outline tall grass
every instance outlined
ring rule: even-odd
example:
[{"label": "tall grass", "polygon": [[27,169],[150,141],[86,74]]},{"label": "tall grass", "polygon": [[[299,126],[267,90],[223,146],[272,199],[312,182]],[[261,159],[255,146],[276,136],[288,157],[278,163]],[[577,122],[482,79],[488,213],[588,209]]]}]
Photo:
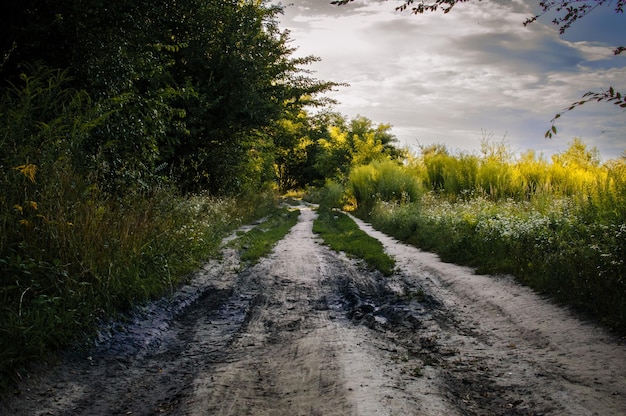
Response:
[{"label": "tall grass", "polygon": [[[55,350],[69,345],[81,336],[89,334],[100,319],[172,290],[203,262],[215,253],[222,238],[235,227],[261,213],[242,208],[242,204],[233,198],[212,198],[205,196],[180,197],[168,190],[162,190],[148,197],[112,201],[92,199],[83,204],[73,203],[70,212],[61,212],[66,218],[61,221],[42,222],[36,225],[17,225],[29,228],[24,239],[3,247],[0,258],[1,284],[0,289],[0,372],[17,371],[32,360],[36,360]],[[37,211],[51,217],[56,214],[40,206]]]},{"label": "tall grass", "polygon": [[377,161],[370,164],[355,167],[350,173],[348,184],[347,186],[349,194],[353,199],[355,203],[361,211],[368,212],[372,209],[377,201],[383,201],[403,203],[407,203],[419,200],[421,193],[421,187],[418,179],[397,162],[389,160]]},{"label": "tall grass", "polygon": [[[431,148],[410,166],[402,168],[419,180],[426,191],[420,199],[407,201],[377,197],[357,207],[357,212],[382,230],[419,247],[437,252],[444,260],[475,266],[480,273],[512,273],[522,282],[595,317],[620,331],[626,331],[626,159],[617,159],[601,164],[595,149],[588,149],[580,140],[575,140],[566,151],[548,161],[530,151],[515,159],[502,153],[496,158],[493,153],[480,156],[463,154],[455,155],[440,147]],[[360,189],[373,189],[381,183],[374,180],[369,184],[359,185]],[[365,182],[376,175],[354,177]],[[377,188],[376,195],[385,194]]]},{"label": "tall grass", "polygon": [[264,214],[275,203],[271,191],[250,193],[239,198],[214,198],[204,195],[182,196],[165,184],[141,190],[130,188],[121,196],[102,191],[97,152],[87,146],[89,132],[106,118],[84,92],[66,88],[67,76],[62,72],[38,68],[30,75],[23,75],[21,84],[2,88],[0,95],[0,383],[17,376],[28,363],[35,361],[89,333],[100,319],[171,290],[213,252],[226,233],[243,222]]}]

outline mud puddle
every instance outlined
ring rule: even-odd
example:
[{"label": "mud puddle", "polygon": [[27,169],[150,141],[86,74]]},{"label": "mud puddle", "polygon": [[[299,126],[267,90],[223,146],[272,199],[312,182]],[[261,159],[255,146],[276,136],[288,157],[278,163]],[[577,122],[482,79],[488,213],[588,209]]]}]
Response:
[{"label": "mud puddle", "polygon": [[170,296],[139,310],[128,322],[104,328],[96,345],[87,351],[69,353],[58,366],[31,376],[12,397],[5,398],[0,405],[0,414],[15,415],[477,415],[621,415],[626,407],[626,347],[602,330],[582,321],[508,279],[474,275],[471,270],[440,262],[435,256],[397,242],[358,221],[362,228],[380,240],[399,264],[396,273],[389,278],[365,269],[363,265],[323,246],[311,230],[315,212],[303,206],[298,224],[276,247],[272,254],[255,266],[240,271],[235,252],[225,251],[223,260],[207,264],[189,284]]}]

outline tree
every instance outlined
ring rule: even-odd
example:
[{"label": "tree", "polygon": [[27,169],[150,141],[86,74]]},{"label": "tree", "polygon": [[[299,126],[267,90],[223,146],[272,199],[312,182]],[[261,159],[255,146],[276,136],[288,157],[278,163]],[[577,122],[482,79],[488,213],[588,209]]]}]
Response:
[{"label": "tree", "polygon": [[315,166],[320,150],[318,146],[318,141],[328,135],[327,117],[324,113],[312,115],[303,109],[295,113],[291,113],[278,122],[273,134],[275,149],[275,159],[274,164],[277,183],[281,191],[287,191],[291,189],[302,189],[309,185],[323,185],[325,178],[320,175]]},{"label": "tree", "polygon": [[173,181],[183,191],[239,192],[245,186],[264,182],[273,175],[273,131],[277,121],[307,105],[321,105],[326,102],[317,96],[336,85],[311,78],[303,68],[318,58],[313,57],[293,58],[288,32],[279,30],[277,17],[282,11],[282,6],[270,5],[268,0],[181,0],[157,3],[145,0],[5,0],[0,5],[0,46],[4,55],[0,69],[0,81],[15,82],[23,71],[24,63],[41,62],[47,67],[67,70],[72,80],[70,86],[87,91],[103,114],[108,114],[106,122],[98,126],[83,143],[85,157],[101,175],[102,181],[111,192],[126,193],[128,187],[147,188],[164,180]]},{"label": "tree", "polygon": [[[249,157],[257,158],[261,152],[274,152],[274,135],[278,122],[307,105],[323,105],[324,101],[315,97],[332,88],[334,83],[318,81],[307,76],[302,67],[314,61],[315,57],[291,58],[293,48],[289,46],[289,33],[280,31],[276,17],[283,11],[280,6],[263,6],[264,2],[187,0],[199,4],[185,14],[185,19],[175,35],[189,46],[182,49],[173,69],[177,80],[190,80],[196,94],[184,105],[187,113],[186,124],[191,133],[188,137],[184,137],[175,145],[169,162],[177,179],[186,190],[208,189],[214,192],[238,192],[248,184],[255,182],[252,172],[260,172],[247,163]],[[272,163],[264,163],[272,173]]]},{"label": "tree", "polygon": [[390,132],[391,126],[387,124],[380,124],[375,126],[373,122],[366,117],[358,116],[348,123],[343,117],[337,115],[328,125],[327,136],[317,141],[318,149],[315,164],[317,170],[323,178],[337,178],[341,180],[346,179],[352,167],[368,164],[374,161],[403,158],[405,153],[393,145],[397,140]]},{"label": "tree", "polygon": [[[574,23],[588,15],[592,12],[603,6],[613,7],[615,12],[619,14],[623,13],[626,6],[626,0],[546,0],[539,1],[540,13],[525,20],[522,24],[525,26],[534,22],[549,12],[555,12],[559,15],[552,20],[553,24],[557,26],[561,35],[565,33]],[[545,138],[551,138],[558,132],[555,123],[563,114],[589,102],[604,102],[611,103],[620,107],[626,109],[626,95],[615,90],[612,86],[604,91],[598,92],[590,91],[583,95],[581,100],[573,103],[561,113],[556,114],[551,121],[552,126],[545,134]],[[405,0],[403,4],[395,8],[400,11],[404,11],[410,8],[413,14],[422,14],[428,12],[441,11],[448,14],[457,4],[466,2],[470,0],[432,0],[428,1],[420,0]],[[613,52],[617,56],[626,50],[626,46],[616,46]],[[344,5],[355,0],[334,0],[330,4]]]}]

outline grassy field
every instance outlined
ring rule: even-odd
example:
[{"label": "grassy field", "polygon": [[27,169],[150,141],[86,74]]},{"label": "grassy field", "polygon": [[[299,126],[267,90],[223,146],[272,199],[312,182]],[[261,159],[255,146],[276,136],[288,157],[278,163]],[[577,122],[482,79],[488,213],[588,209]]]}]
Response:
[{"label": "grassy field", "polygon": [[602,322],[607,326],[626,333],[626,158],[601,163],[595,149],[588,149],[581,141],[574,141],[568,150],[547,160],[530,152],[515,158],[500,146],[484,147],[482,155],[454,154],[441,147],[430,147],[409,163],[385,162],[358,167],[353,170],[339,201],[382,231],[424,249],[436,252],[446,261],[474,266],[479,273],[507,273],[516,276],[519,281]]}]

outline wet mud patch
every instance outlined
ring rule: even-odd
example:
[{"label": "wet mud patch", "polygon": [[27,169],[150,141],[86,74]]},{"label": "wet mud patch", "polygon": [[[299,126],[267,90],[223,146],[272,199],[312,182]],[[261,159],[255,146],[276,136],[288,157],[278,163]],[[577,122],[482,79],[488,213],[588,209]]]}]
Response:
[{"label": "wet mud patch", "polygon": [[501,365],[493,370],[488,358],[472,354],[472,349],[488,349],[487,345],[480,343],[480,335],[472,326],[462,322],[435,297],[400,274],[388,279],[376,273],[361,273],[357,280],[343,281],[341,285],[346,316],[354,325],[363,326],[386,338],[398,346],[398,351],[404,351],[404,356],[398,356],[398,360],[412,363],[407,371],[416,378],[425,377],[428,368],[440,374],[441,386],[446,397],[464,415],[536,416],[551,414],[564,410],[556,406],[545,406],[528,399],[528,387],[504,381]]}]

